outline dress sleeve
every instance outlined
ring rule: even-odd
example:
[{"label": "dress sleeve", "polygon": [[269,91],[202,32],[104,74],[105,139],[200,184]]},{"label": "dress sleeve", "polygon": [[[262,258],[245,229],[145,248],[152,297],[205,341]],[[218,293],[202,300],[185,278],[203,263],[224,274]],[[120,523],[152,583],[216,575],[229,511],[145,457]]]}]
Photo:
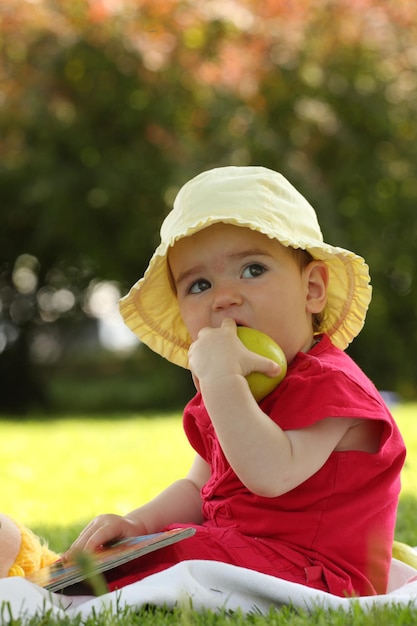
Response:
[{"label": "dress sleeve", "polygon": [[389,423],[391,420],[389,412],[380,395],[372,383],[360,369],[346,356],[346,369],[340,369],[308,355],[302,355],[290,369],[283,382],[261,403],[261,408],[284,430],[303,428],[325,418],[336,417],[371,419],[381,420]]}]

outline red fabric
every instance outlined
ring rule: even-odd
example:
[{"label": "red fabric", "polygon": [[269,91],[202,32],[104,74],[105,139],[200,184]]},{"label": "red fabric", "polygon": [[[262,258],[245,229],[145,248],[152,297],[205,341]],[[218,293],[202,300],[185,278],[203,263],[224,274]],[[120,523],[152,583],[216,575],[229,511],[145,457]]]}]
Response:
[{"label": "red fabric", "polygon": [[299,353],[289,368],[286,377],[279,387],[262,402],[261,407],[284,430],[301,428],[327,417],[352,417],[382,421],[384,425],[379,451],[375,454],[354,451],[334,452],[320,470],[297,488],[277,498],[266,498],[254,495],[241,483],[229,465],[221,449],[200,394],[194,397],[184,410],[184,429],[193,447],[211,465],[211,478],[202,490],[204,523],[193,537],[132,562],[114,573],[110,588],[118,588],[183,560],[204,559],[223,561],[331,592],[336,595],[369,595],[386,592],[400,484],[400,472],[405,456],[404,443],[392,417],[374,386],[347,354],[333,346],[326,335],[320,341],[308,354]]},{"label": "red fabric", "polygon": [[[118,589],[165,569],[181,561],[193,559],[213,560],[235,564],[303,584],[309,584],[318,589],[327,590],[327,585],[322,579],[321,567],[317,568],[312,567],[309,559],[285,546],[280,546],[279,551],[261,538],[250,537],[238,532],[232,527],[216,527],[203,525],[195,526],[196,534],[192,537],[139,558],[105,574],[110,591]],[[168,528],[177,528],[183,526],[192,526],[188,524],[173,524]]]}]

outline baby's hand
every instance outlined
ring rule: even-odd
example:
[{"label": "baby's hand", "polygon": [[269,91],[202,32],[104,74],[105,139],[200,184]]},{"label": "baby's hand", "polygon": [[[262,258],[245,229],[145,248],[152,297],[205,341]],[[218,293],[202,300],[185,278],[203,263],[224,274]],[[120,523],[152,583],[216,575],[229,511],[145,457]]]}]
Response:
[{"label": "baby's hand", "polygon": [[282,368],[270,359],[259,355],[247,349],[239,339],[236,330],[236,324],[233,319],[226,318],[220,328],[204,328],[199,332],[197,340],[191,346],[189,352],[189,363],[194,379],[197,384],[204,379],[221,379],[228,376],[238,375],[245,376],[254,371],[261,372],[268,376],[277,376]]},{"label": "baby's hand", "polygon": [[111,514],[105,514],[97,517],[90,522],[68,550],[61,556],[61,560],[65,562],[73,560],[76,554],[82,551],[93,552],[105,544],[127,537],[146,534],[146,530],[144,525],[122,516]]},{"label": "baby's hand", "polygon": [[236,325],[232,319],[224,321],[221,327],[216,328],[206,327],[201,329],[198,334],[197,338],[191,345],[189,351],[189,365],[194,379],[198,387],[199,382],[207,377],[220,377],[235,373],[241,373],[241,369],[239,365],[238,350],[243,347],[237,338],[236,333]]}]

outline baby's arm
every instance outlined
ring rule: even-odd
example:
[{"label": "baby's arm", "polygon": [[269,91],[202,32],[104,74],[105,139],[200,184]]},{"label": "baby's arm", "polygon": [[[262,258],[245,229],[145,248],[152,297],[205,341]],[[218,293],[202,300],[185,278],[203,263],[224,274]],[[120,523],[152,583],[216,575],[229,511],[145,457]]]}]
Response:
[{"label": "baby's arm", "polygon": [[267,371],[267,360],[245,349],[237,337],[233,320],[225,320],[221,328],[204,329],[190,349],[190,366],[198,382],[207,409],[226,457],[236,473],[249,490],[265,497],[276,497],[294,488],[309,478],[322,466],[350,428],[357,423],[353,418],[328,418],[300,430],[284,431],[262,411],[250,392],[245,375],[251,371]]},{"label": "baby's arm", "polygon": [[253,399],[243,378],[224,385],[222,389],[218,387],[215,393],[204,393],[205,385],[201,384],[206,406],[212,420],[225,455],[240,480],[253,492],[266,497],[276,497],[294,488],[309,478],[321,468],[347,432],[356,422],[351,418],[332,418],[324,419],[308,427],[298,430],[284,431],[263,412]]},{"label": "baby's arm", "polygon": [[173,483],[151,501],[124,516],[109,514],[100,515],[90,522],[70,548],[63,556],[63,560],[70,560],[76,552],[84,550],[93,551],[103,544],[126,537],[153,533],[159,531],[166,526],[173,523],[202,523],[202,507],[200,489],[209,478],[209,465],[197,454],[186,477]]}]

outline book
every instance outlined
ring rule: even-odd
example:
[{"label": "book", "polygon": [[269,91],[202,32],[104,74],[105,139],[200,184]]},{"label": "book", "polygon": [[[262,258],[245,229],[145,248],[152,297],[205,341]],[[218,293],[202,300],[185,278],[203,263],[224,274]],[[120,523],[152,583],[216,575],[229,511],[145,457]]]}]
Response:
[{"label": "book", "polygon": [[40,586],[50,591],[61,591],[66,588],[88,580],[99,574],[117,567],[132,560],[187,538],[195,534],[195,529],[186,527],[164,531],[158,533],[147,535],[125,538],[105,546],[86,556],[84,566],[84,559],[74,562],[64,564],[59,560],[27,576],[27,580]]}]

